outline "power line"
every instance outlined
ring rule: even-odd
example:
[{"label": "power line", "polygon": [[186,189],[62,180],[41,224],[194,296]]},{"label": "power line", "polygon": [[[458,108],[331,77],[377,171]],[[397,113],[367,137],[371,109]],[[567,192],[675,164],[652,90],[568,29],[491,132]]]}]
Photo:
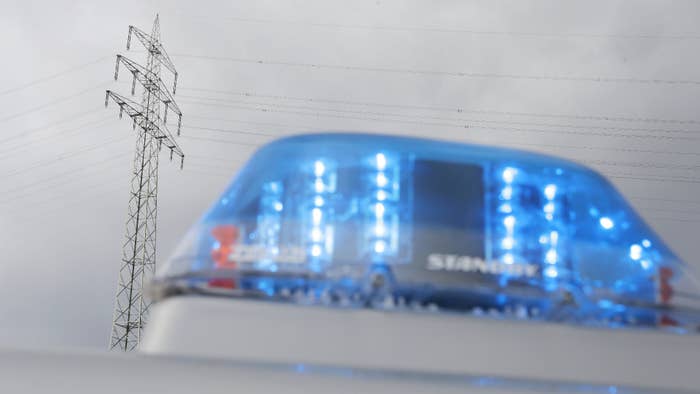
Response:
[{"label": "power line", "polygon": [[36,85],[62,76],[85,68],[103,61],[109,59],[109,56],[103,56],[94,60],[71,67],[67,69],[51,75],[37,79],[31,81],[3,91],[0,91],[0,96],[3,96],[7,94],[17,92],[22,90]]},{"label": "power line", "polygon": [[605,174],[606,176],[611,178],[633,180],[650,181],[668,183],[681,183],[700,184],[700,178],[695,178],[677,177],[679,176],[672,177],[660,178],[637,176],[633,174]]},{"label": "power line", "polygon": [[258,143],[238,142],[234,141],[230,141],[218,139],[204,138],[202,137],[184,136],[179,137],[181,138],[200,141],[216,142],[220,143],[238,145],[252,147],[257,147],[261,145]]},{"label": "power line", "polygon": [[216,128],[199,126],[186,125],[186,129],[191,129],[208,131],[224,133],[229,133],[244,134],[260,136],[269,137],[276,137],[281,135],[279,134],[273,134],[260,132],[243,130],[229,129]]},{"label": "power line", "polygon": [[[645,168],[671,169],[678,170],[694,170],[700,168],[700,165],[684,165],[672,163],[652,163],[630,162],[626,162],[603,160],[590,160],[576,159],[580,162],[585,164],[618,167]],[[248,131],[233,129],[202,127],[187,125],[187,129],[194,129],[225,133],[238,133],[249,134],[268,137],[280,137],[288,135],[284,133],[280,134],[272,134],[252,131]]]},{"label": "power line", "polygon": [[[84,194],[79,195],[84,198],[73,198],[75,197],[74,193],[69,194],[61,197],[70,197],[69,202],[61,201],[61,207],[58,209],[53,209],[41,211],[36,209],[38,207],[46,207],[46,203],[57,200],[61,200],[61,198],[46,199],[41,201],[37,204],[32,204],[32,209],[22,211],[22,213],[32,212],[32,216],[24,217],[23,221],[30,221],[38,219],[44,219],[47,217],[60,212],[66,213],[72,211],[65,209],[70,207],[81,206],[81,210],[85,208],[84,203],[93,200],[99,196],[117,191],[122,188],[120,185],[113,185],[110,188],[103,190],[96,194]],[[91,186],[104,186],[104,184],[100,183],[98,184],[94,184]],[[101,210],[104,204],[100,204],[99,207]],[[82,193],[86,191],[81,188]],[[70,212],[71,217],[75,215]],[[96,189],[95,187],[90,189]],[[104,212],[100,212],[101,215]]]},{"label": "power line", "polygon": [[647,207],[643,207],[642,210],[645,211],[650,211],[671,212],[678,213],[691,214],[695,214],[700,215],[700,210],[687,210],[677,209],[659,208]]},{"label": "power line", "polygon": [[[422,26],[361,25],[357,24],[324,23],[316,22],[236,17],[221,17],[220,19],[236,22],[283,25],[324,28],[362,30],[404,32],[416,32],[439,33],[510,37],[561,39],[618,39],[631,40],[635,39],[648,40],[700,40],[700,35],[690,33],[686,34],[677,34],[667,35],[636,33],[624,34],[567,33],[559,32],[536,32],[514,31],[501,31]],[[211,16],[189,14],[185,15],[189,21],[193,18],[206,19],[207,25],[211,24]]]},{"label": "power line", "polygon": [[690,200],[678,199],[658,197],[638,196],[631,196],[630,199],[637,200],[662,201],[665,202],[688,203],[691,204],[700,204],[700,200]]},{"label": "power line", "polygon": [[188,174],[203,175],[215,177],[230,178],[232,174],[211,173],[213,172],[207,171],[200,171],[189,169],[185,171],[183,171],[184,174]]},{"label": "power line", "polygon": [[52,128],[54,126],[61,124],[66,123],[93,113],[96,113],[98,109],[97,108],[77,113],[51,122],[42,126],[29,129],[23,131],[19,133],[1,140],[0,141],[0,145],[13,140],[22,138],[35,133]]},{"label": "power line", "polygon": [[309,125],[303,125],[293,124],[286,122],[284,123],[266,122],[253,121],[241,119],[234,119],[226,118],[210,117],[193,115],[189,115],[188,117],[197,119],[217,121],[237,123],[258,125],[263,126],[283,127],[283,128],[287,129],[290,127],[297,127],[309,129],[310,131],[313,127]]},{"label": "power line", "polygon": [[[82,199],[74,197],[77,195],[85,197],[85,192],[92,190],[105,185],[105,182],[93,183],[88,184],[87,190],[83,185],[71,187],[71,190],[69,194],[58,196],[59,197],[53,196],[50,198],[44,198],[35,203],[31,203],[32,210],[25,210],[22,212],[31,212],[35,214],[28,218],[30,220],[34,218],[41,218],[45,215],[57,212],[66,212],[65,207],[76,205],[76,203],[83,202],[95,198],[91,196]],[[54,201],[61,201],[61,209],[45,211],[46,213],[37,212],[36,208]],[[117,185],[116,187],[113,183],[111,188],[104,190],[98,194],[112,193],[123,188]],[[50,190],[62,186],[62,184],[54,184],[46,190]],[[100,165],[106,161],[100,160],[95,164]],[[62,197],[70,197],[69,201],[62,200]],[[125,156],[129,152],[125,152],[117,156]],[[80,180],[90,179],[87,177],[83,177]],[[84,175],[90,176],[95,174],[89,173]],[[74,172],[78,172],[82,169],[75,169]],[[74,182],[79,179],[75,179],[68,182]],[[103,180],[104,178],[100,176],[99,180]],[[74,191],[79,189],[79,194]]]},{"label": "power line", "polygon": [[700,165],[684,165],[668,163],[659,163],[625,162],[602,160],[581,160],[584,164],[605,166],[622,167],[642,168],[657,169],[662,169],[685,170],[695,170],[700,169]]},{"label": "power line", "polygon": [[[700,184],[700,178],[680,176],[668,177],[663,178],[657,177],[649,177],[637,176],[636,174],[616,173],[605,173],[604,175],[610,178],[628,179],[649,181],[668,182],[691,183],[696,183]],[[199,139],[216,142],[223,143],[228,143],[238,145],[243,145],[242,143],[231,141],[216,139],[208,139],[204,138],[192,137],[194,139]],[[225,168],[220,166],[208,166],[214,168]],[[259,144],[254,144],[252,145],[256,146]]]},{"label": "power line", "polygon": [[[104,144],[104,142],[99,144],[87,146],[82,149],[67,155],[63,156],[47,161],[43,161],[32,167],[25,168],[5,175],[7,177],[20,174],[30,170],[46,166],[61,160],[81,154],[98,148]],[[588,161],[588,163],[618,166],[634,166],[668,168],[674,168],[674,165],[659,165],[640,163],[631,163],[602,161]],[[696,178],[682,179],[663,179],[634,176],[630,174],[622,174],[614,175],[613,173],[612,177],[617,177],[625,179],[635,179],[667,181],[696,181]],[[205,130],[220,131],[218,132],[250,133],[263,136],[277,136],[272,134],[258,133],[248,131],[191,126],[187,127]],[[230,144],[252,146],[258,146],[258,143],[249,143],[207,138],[189,137],[193,139]],[[120,141],[124,138],[120,138],[110,142]],[[229,160],[222,158],[216,158],[220,160]],[[676,166],[680,168],[687,168],[682,166]],[[690,169],[695,167],[686,167]]]},{"label": "power line", "polygon": [[[700,121],[690,120],[632,117],[623,117],[592,115],[564,114],[488,110],[480,109],[470,109],[459,106],[437,106],[410,104],[380,103],[375,102],[344,100],[281,95],[263,94],[252,92],[229,91],[214,89],[184,87],[180,90],[187,90],[245,97],[252,97],[291,101],[314,102],[320,102],[332,104],[392,108],[448,112],[461,114],[470,113],[488,115],[549,118],[554,119],[584,120],[597,121],[620,122],[655,123],[665,124],[700,124]],[[638,131],[668,133],[700,133],[700,130],[683,130],[650,128],[606,127],[602,129],[613,130]],[[571,125],[536,124],[543,125],[565,127],[570,127]]]},{"label": "power line", "polygon": [[[202,103],[197,103],[191,102],[189,103],[207,106],[214,106],[271,113],[275,112],[277,113],[292,114],[306,116],[325,117],[371,121],[385,121],[403,123],[417,123],[417,122],[374,118],[351,116],[346,116],[316,112],[289,111],[276,109],[240,106],[222,104]],[[659,154],[665,154],[687,156],[700,156],[700,153],[694,152],[664,151],[630,148],[597,147],[578,145],[557,145],[541,143],[534,144],[522,143],[518,142],[513,145],[520,146],[546,147],[606,151],[612,151],[634,153]],[[450,125],[447,127],[454,127],[464,129],[464,127],[457,125]],[[506,128],[488,128],[496,130],[509,130]],[[425,124],[425,122],[418,122],[418,123]]]},{"label": "power line", "polygon": [[[663,175],[659,175],[655,177],[657,177],[663,179],[685,180],[692,181],[696,181],[700,182],[700,178],[696,177],[689,176],[677,175],[670,177]],[[627,176],[625,175],[634,176],[638,176],[638,174],[616,174],[618,175]]]},{"label": "power line", "polygon": [[[590,164],[598,164],[607,166],[626,167],[657,168],[677,169],[692,170],[700,167],[700,166],[686,166],[674,164],[662,164],[640,163],[632,163],[605,161],[584,161],[582,162]],[[644,180],[664,182],[698,183],[699,178],[685,177],[680,176],[664,178],[652,177],[641,177],[634,174],[610,174],[609,176],[613,178],[637,180]],[[239,132],[234,130],[207,128],[201,128],[224,132]],[[211,140],[218,142],[231,143],[231,142],[220,140]],[[260,133],[257,135],[265,135],[267,134]],[[678,153],[676,152],[668,152],[671,153]]]},{"label": "power line", "polygon": [[[72,198],[69,204],[61,203],[61,209],[55,211],[58,212],[65,212],[65,207],[74,205],[74,202],[86,201],[94,197],[83,199],[74,199],[75,192],[72,192],[64,196]],[[186,155],[190,158],[198,158],[218,160],[231,162],[231,159],[226,158],[201,155]],[[43,203],[60,200],[60,197],[53,197],[50,199],[42,199]],[[118,186],[102,191],[112,193],[122,188]],[[86,189],[74,186],[70,189],[79,189],[82,196]],[[72,170],[74,171],[62,176],[71,176],[73,172],[78,172],[82,169],[80,168]],[[102,182],[91,185],[93,190],[97,186],[101,186],[105,184]],[[37,204],[32,204],[31,212],[36,213]],[[63,185],[63,183],[54,185],[47,190]],[[223,176],[230,177],[230,174],[218,174],[218,176]],[[212,175],[211,173],[199,172],[197,173],[208,175]],[[124,154],[117,155],[118,158],[124,156],[128,153],[122,153]],[[193,172],[185,169],[184,173]],[[105,160],[101,160],[97,163],[103,163]],[[235,160],[235,162],[240,162],[240,160]],[[85,174],[89,176],[93,174]],[[44,214],[36,216],[40,217]],[[50,179],[56,178],[54,176]],[[84,177],[79,179],[85,179]]]},{"label": "power line", "polygon": [[211,165],[199,163],[195,163],[194,165],[196,169],[201,169],[208,170],[206,169],[216,170],[220,170],[231,171],[236,168],[235,167],[235,166],[226,167],[219,165]]},{"label": "power line", "polygon": [[685,223],[696,223],[700,222],[700,219],[694,219],[676,218],[662,217],[650,216],[647,218],[654,220],[665,221],[669,221]]},{"label": "power line", "polygon": [[539,75],[462,72],[434,70],[398,68],[349,65],[339,65],[258,59],[180,53],[172,55],[177,57],[249,64],[282,66],[289,67],[299,67],[315,69],[324,69],[346,71],[353,71],[417,75],[444,76],[464,78],[484,78],[541,81],[572,82],[601,83],[628,84],[658,85],[681,86],[679,85],[700,86],[700,81],[696,80],[655,79],[622,77],[593,77],[587,76],[583,77],[569,76]]},{"label": "power line", "polygon": [[[691,170],[700,168],[700,166],[687,166],[670,163],[658,163],[660,164],[642,163],[616,162],[612,161],[602,161],[580,160],[582,162],[586,164],[597,164],[606,166],[621,167],[630,167],[653,168],[668,169]],[[625,179],[641,179],[657,181],[687,182],[694,183],[699,179],[696,178],[688,177],[662,178],[664,179],[654,178],[641,178],[633,174],[614,174],[610,177]],[[210,139],[204,139],[209,141],[227,143],[232,143],[242,145],[242,143],[222,140]],[[238,132],[237,130],[217,129],[210,128],[212,130],[223,132]],[[658,153],[675,153],[673,152],[655,152]],[[583,148],[585,147],[579,146],[576,148]],[[592,149],[599,149],[597,148],[589,147]],[[210,129],[208,128],[201,128],[204,129]],[[266,135],[261,133],[260,135]]]},{"label": "power line", "polygon": [[212,156],[204,155],[198,155],[188,154],[188,158],[196,158],[194,159],[200,158],[210,160],[222,161],[226,162],[235,163],[239,163],[244,161],[238,158],[224,158]]},{"label": "power line", "polygon": [[[62,186],[67,182],[60,182],[53,184],[50,182],[60,179],[88,170],[92,170],[97,166],[125,156],[127,153],[119,153],[121,154],[114,155],[100,161],[90,166],[81,166],[81,167],[58,173],[47,178],[43,178],[31,183],[22,185],[13,189],[3,191],[3,195],[10,195],[13,193],[21,192],[39,185]],[[4,200],[3,203],[16,200],[16,199]],[[46,188],[41,188],[38,190],[46,190]],[[51,190],[51,187],[47,188]]]},{"label": "power line", "polygon": [[[294,132],[304,132],[302,131],[312,132],[320,128],[315,128],[315,129],[308,125],[301,125],[289,123],[259,122],[249,121],[238,119],[223,118],[202,116],[190,115],[191,118],[216,121],[238,123],[275,126],[276,127],[304,127],[309,129],[307,130],[301,130],[295,129]],[[556,145],[538,144],[516,143],[520,145],[537,147],[542,146],[557,148],[587,149],[598,150],[606,150],[610,148],[591,147],[581,146]],[[640,153],[653,153],[655,152],[641,151]],[[670,163],[668,166],[672,167],[676,165]],[[645,166],[642,164],[637,165],[630,165],[633,166]],[[667,168],[665,165],[659,168]],[[686,153],[681,152],[681,156]],[[692,168],[697,168],[695,167],[688,166]],[[234,133],[234,130],[230,131]]]},{"label": "power line", "polygon": [[32,170],[50,165],[69,158],[74,157],[87,152],[93,151],[103,146],[111,143],[123,141],[127,138],[121,135],[120,137],[107,140],[104,140],[97,144],[92,144],[84,147],[76,151],[71,152],[67,154],[63,154],[53,159],[42,161],[32,166],[28,167],[21,168],[7,174],[1,175],[5,178],[8,178],[14,176],[23,174]]},{"label": "power line", "polygon": [[203,174],[210,175],[214,176],[227,177],[231,178],[233,174],[232,172],[227,173],[223,173],[218,171],[212,171],[212,169],[207,167],[197,166],[193,166],[194,170],[192,171],[183,171],[186,173],[188,172],[198,174]]},{"label": "power line", "polygon": [[[674,139],[693,140],[698,140],[700,137],[661,136],[651,135],[626,134],[603,132],[556,130],[510,127],[493,127],[473,124],[477,123],[485,123],[515,125],[528,125],[589,130],[593,129],[608,130],[628,130],[628,128],[614,128],[595,126],[567,125],[498,120],[482,119],[450,118],[420,115],[413,115],[372,111],[360,111],[330,108],[322,108],[274,103],[254,102],[243,100],[235,100],[190,96],[181,95],[181,97],[227,103],[234,103],[313,111],[323,111],[335,113],[343,113],[411,119],[425,119],[458,122],[465,122],[464,124],[429,122],[406,122],[415,124],[454,127],[477,130],[481,129],[504,130],[522,132],[566,134],[592,136],[600,136],[626,138],[645,138],[670,140]],[[392,119],[373,118],[370,120],[385,121],[396,121]],[[184,101],[189,103],[202,105],[204,103],[193,101]],[[645,129],[632,129],[636,131]]]},{"label": "power line", "polygon": [[[43,185],[44,186],[27,193],[12,196],[12,198],[1,200],[0,205],[7,204],[11,202],[30,197],[41,191],[42,192],[66,185],[82,178],[78,178],[66,181],[59,178],[72,175],[76,173],[86,171],[91,171],[98,167],[94,166],[88,167],[87,166],[83,166],[76,169],[62,173],[55,177],[52,177],[50,180],[60,179],[60,182],[54,183],[47,183],[48,179],[43,179],[40,181],[12,190],[13,192],[22,191],[27,188],[31,189],[35,186]],[[122,152],[122,154],[116,155],[100,161],[96,164],[98,165],[109,162],[127,154]]]},{"label": "power line", "polygon": [[561,145],[541,143],[526,143],[518,142],[513,145],[520,146],[539,147],[559,149],[575,149],[584,150],[605,151],[622,152],[640,154],[662,154],[678,156],[689,156],[700,157],[700,153],[694,152],[670,151],[662,151],[645,149],[629,148],[603,147],[580,145]]},{"label": "power line", "polygon": [[[22,144],[19,144],[0,152],[2,154],[8,154],[36,144],[42,144],[58,137],[61,135],[68,135],[72,136],[80,134],[81,132],[89,127],[94,127],[106,124],[113,120],[109,117],[102,117],[102,118],[83,123],[75,127],[55,132],[50,136],[41,140],[29,141]],[[8,158],[6,156],[2,158]]]},{"label": "power line", "polygon": [[51,101],[46,103],[12,115],[7,116],[3,118],[0,118],[0,122],[5,122],[40,110],[62,102],[70,100],[92,91],[109,84],[109,82],[105,82],[90,87],[68,96],[65,96]]},{"label": "power line", "polygon": [[[306,112],[295,110],[290,110],[267,108],[268,107],[286,108],[291,106],[287,106],[276,104],[265,105],[267,107],[253,106],[233,105],[192,101],[183,101],[190,104],[209,106],[215,106],[250,111],[270,113],[274,112],[279,113],[319,117],[324,117],[370,121],[376,121],[398,123],[425,126],[454,127],[452,128],[468,129],[476,131],[487,129],[504,130],[504,128],[477,127],[464,124],[460,124],[437,122],[431,122],[408,120],[380,118],[379,117],[353,116],[332,114],[311,110],[315,112]],[[340,110],[333,111],[339,113],[345,113]],[[353,111],[347,111],[349,114]],[[545,131],[548,132],[556,132],[554,131]]]}]

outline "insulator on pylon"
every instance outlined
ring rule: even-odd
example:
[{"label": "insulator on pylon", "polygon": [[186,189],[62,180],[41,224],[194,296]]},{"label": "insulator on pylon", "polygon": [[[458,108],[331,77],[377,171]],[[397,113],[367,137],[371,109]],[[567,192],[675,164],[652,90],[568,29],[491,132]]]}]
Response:
[{"label": "insulator on pylon", "polygon": [[178,74],[176,73],[174,73],[174,77],[173,90],[173,94],[177,93],[176,92],[177,82],[178,78]]},{"label": "insulator on pylon", "polygon": [[158,139],[158,150],[160,153],[162,146],[162,139]]},{"label": "insulator on pylon", "polygon": [[122,119],[123,117],[123,108],[124,107],[120,106],[119,115],[119,119]]},{"label": "insulator on pylon", "polygon": [[109,94],[110,96],[110,91],[108,90],[106,91],[105,100],[105,108],[107,108],[108,104]]},{"label": "insulator on pylon", "polygon": [[172,162],[173,156],[173,149],[171,146],[170,151],[170,159]]},{"label": "insulator on pylon", "polygon": [[114,81],[118,80],[119,63],[120,61],[121,55],[117,55],[117,58],[115,66]]},{"label": "insulator on pylon", "polygon": [[132,96],[135,95],[135,89],[137,77],[136,75],[138,72],[139,71],[134,71],[133,75],[132,84],[131,92]]},{"label": "insulator on pylon", "polygon": [[126,49],[129,50],[130,48],[131,39],[133,28],[133,26],[129,26],[128,36],[127,40]]},{"label": "insulator on pylon", "polygon": [[180,168],[182,170],[184,166],[184,155],[181,155],[181,159]]},{"label": "insulator on pylon", "polygon": [[167,116],[169,107],[168,105],[168,101],[166,101],[165,104],[165,109],[163,119],[163,124],[166,124],[167,122]]},{"label": "insulator on pylon", "polygon": [[133,130],[135,130],[136,126],[136,118],[133,118],[132,127]]},{"label": "insulator on pylon", "polygon": [[179,114],[178,117],[178,121],[177,136],[180,136],[181,132],[182,118],[182,114]]}]

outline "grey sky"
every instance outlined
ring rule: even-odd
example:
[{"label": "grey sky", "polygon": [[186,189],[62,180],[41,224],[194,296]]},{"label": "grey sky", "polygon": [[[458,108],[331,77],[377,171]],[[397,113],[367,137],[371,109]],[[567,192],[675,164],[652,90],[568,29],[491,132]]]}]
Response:
[{"label": "grey sky", "polygon": [[[160,12],[163,41],[180,72],[179,104],[184,113],[183,139],[178,140],[188,156],[184,172],[162,156],[159,198],[159,263],[163,262],[188,227],[214,199],[255,147],[200,140],[190,137],[260,144],[272,138],[248,134],[207,131],[203,127],[282,135],[308,130],[354,130],[425,136],[519,147],[555,154],[588,163],[608,175],[656,229],[684,259],[696,265],[696,227],[700,224],[699,123],[594,120],[425,110],[246,97],[195,90],[206,89],[296,97],[507,112],[700,121],[697,112],[700,89],[698,69],[700,3],[693,1],[377,1],[111,1],[0,1],[0,317],[0,344],[19,346],[107,346],[124,226],[134,135],[127,120],[118,121],[116,107],[102,108],[106,87],[128,95],[129,78],[125,72],[118,83],[110,82],[117,52],[142,62],[144,53],[124,51],[129,23],[148,31],[156,12]],[[495,74],[488,78],[249,63],[197,58],[190,55],[324,65]],[[597,77],[637,79],[633,81],[600,82],[571,80]],[[27,83],[65,70],[73,71],[23,89]],[[468,130],[445,123],[485,126]],[[204,106],[201,98],[224,100]],[[561,77],[565,79],[533,79],[526,76]],[[241,104],[234,100],[281,105]],[[98,61],[75,71],[73,67],[93,61]],[[276,111],[241,110],[240,106]],[[650,80],[687,81],[679,83],[654,82]]]}]

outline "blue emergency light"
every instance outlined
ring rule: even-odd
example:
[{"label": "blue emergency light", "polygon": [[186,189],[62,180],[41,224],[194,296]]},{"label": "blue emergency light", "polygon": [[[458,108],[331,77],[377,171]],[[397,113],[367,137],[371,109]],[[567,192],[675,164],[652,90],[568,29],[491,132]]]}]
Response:
[{"label": "blue emergency light", "polygon": [[161,294],[197,292],[342,307],[468,312],[472,314],[609,326],[677,327],[685,332],[698,330],[697,290],[687,282],[687,268],[633,210],[611,184],[594,171],[574,163],[552,157],[515,150],[401,137],[358,134],[312,134],[281,139],[264,146],[253,156],[219,200],[196,225],[155,283]]}]

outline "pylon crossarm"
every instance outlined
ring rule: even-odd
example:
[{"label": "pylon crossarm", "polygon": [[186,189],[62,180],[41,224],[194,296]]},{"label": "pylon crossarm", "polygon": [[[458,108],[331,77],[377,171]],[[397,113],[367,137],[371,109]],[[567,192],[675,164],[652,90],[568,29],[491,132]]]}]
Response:
[{"label": "pylon crossarm", "polygon": [[[174,97],[169,93],[167,88],[161,79],[151,71],[122,55],[117,55],[117,66],[115,74],[115,81],[118,77],[118,65],[121,63],[131,72],[136,80],[145,88],[151,91],[159,94],[159,98],[162,102],[167,104],[170,109],[178,115],[182,114],[175,101]],[[133,89],[131,94],[134,94]]]},{"label": "pylon crossarm", "polygon": [[172,73],[174,78],[173,82],[173,86],[172,93],[175,94],[176,92],[178,77],[178,73],[175,68],[175,67],[166,51],[164,47],[159,43],[159,51],[161,56],[157,56],[158,61]]},{"label": "pylon crossarm", "polygon": [[[165,50],[161,43],[156,41],[153,37],[134,26],[129,26],[129,38],[127,42],[127,50],[130,50],[130,40],[132,33],[138,39],[147,51],[152,52],[154,58],[173,74],[177,80],[177,71],[174,64]],[[173,88],[173,93],[175,90],[175,85]]]},{"label": "pylon crossarm", "polygon": [[132,35],[136,36],[141,43],[145,49],[150,51],[152,47],[155,40],[148,34],[144,32],[138,28],[130,25],[129,28],[129,33],[127,41],[127,45],[126,49],[129,50],[131,45],[131,39]]},{"label": "pylon crossarm", "polygon": [[180,157],[184,157],[184,153],[177,143],[171,132],[169,130],[165,124],[157,128],[160,133],[161,134],[155,137],[162,140],[162,144],[169,149],[175,154]]},{"label": "pylon crossarm", "polygon": [[181,148],[180,148],[170,130],[164,125],[159,125],[155,123],[146,116],[144,111],[142,105],[135,102],[112,91],[107,90],[107,101],[110,97],[120,108],[120,109],[136,122],[140,122],[140,126],[145,129],[155,137],[161,141],[161,143],[180,157],[185,156]]},{"label": "pylon crossarm", "polygon": [[107,106],[110,97],[117,104],[119,105],[121,111],[126,113],[129,117],[134,118],[139,117],[143,117],[144,115],[143,107],[139,104],[120,95],[110,90],[106,90],[106,95],[105,106]]}]

